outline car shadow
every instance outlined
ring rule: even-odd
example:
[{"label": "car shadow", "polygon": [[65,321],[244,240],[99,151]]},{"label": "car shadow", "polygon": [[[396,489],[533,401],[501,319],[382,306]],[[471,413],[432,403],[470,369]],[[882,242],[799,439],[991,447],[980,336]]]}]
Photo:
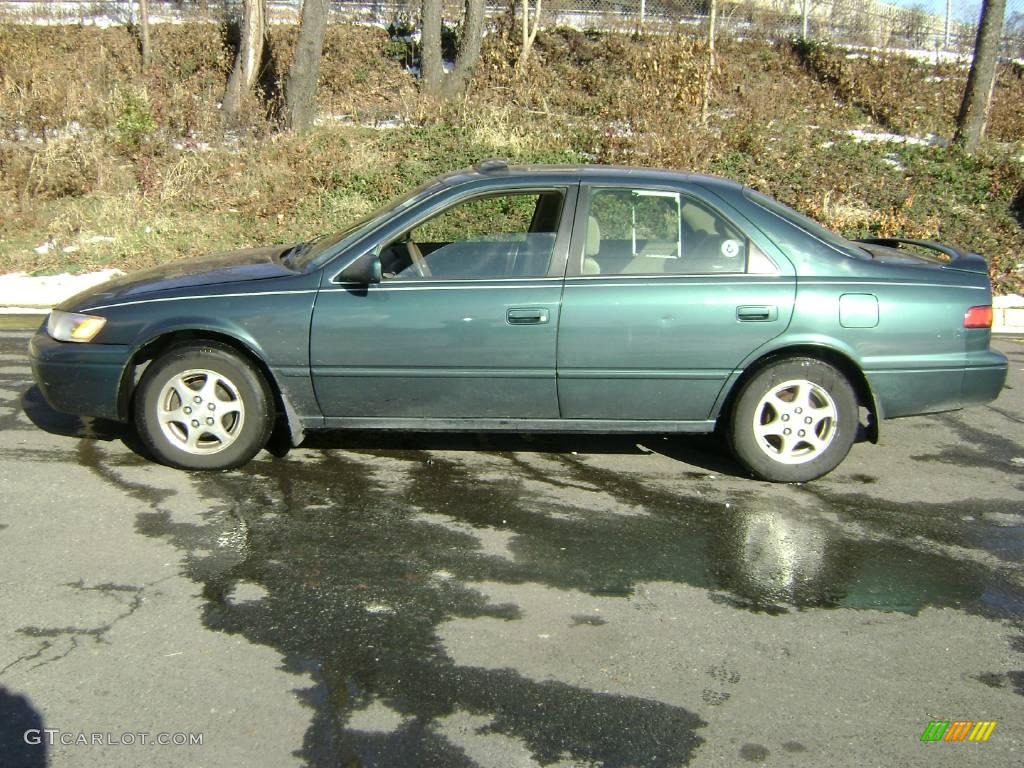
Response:
[{"label": "car shadow", "polygon": [[24,413],[35,426],[49,433],[62,436],[91,438],[103,441],[123,439],[127,433],[134,432],[129,425],[111,420],[76,416],[55,410],[47,403],[38,386],[32,385],[21,396],[21,406]]},{"label": "car shadow", "polygon": [[[727,447],[715,435],[613,434],[585,434],[577,433],[555,434],[531,433],[521,434],[464,432],[450,433],[418,433],[351,430],[331,430],[308,434],[301,447],[309,449],[453,451],[490,452],[527,452],[566,455],[582,454],[619,455],[638,455],[656,453],[710,473],[749,478],[749,473],[735,461]],[[288,453],[277,446],[270,451],[280,458]]]},{"label": "car shadow", "polygon": [[[307,433],[300,447],[312,450],[330,449],[378,451],[414,450],[418,451],[527,452],[567,455],[579,454],[624,455],[659,454],[704,472],[740,478],[750,478],[750,473],[736,461],[722,439],[715,434],[677,435],[633,433],[629,434],[432,432],[413,432],[354,430],[326,430]],[[38,386],[33,385],[22,394],[22,409],[33,424],[51,434],[104,441],[120,441],[131,451],[148,460],[154,460],[129,424],[98,418],[82,418],[54,410],[45,400]],[[287,429],[278,423],[267,446],[267,451],[277,458],[285,458],[292,448]],[[869,440],[868,429],[860,423],[855,443]]]},{"label": "car shadow", "polygon": [[37,427],[51,434],[67,437],[91,439],[105,442],[120,441],[131,451],[148,460],[152,460],[130,424],[107,419],[76,416],[55,410],[46,401],[37,385],[32,385],[21,395],[21,407],[28,419]]},{"label": "car shadow", "polygon": [[[326,430],[308,433],[300,447],[315,450],[388,450],[518,452],[569,454],[637,455],[647,453],[656,453],[700,470],[697,474],[709,473],[748,479],[752,474],[737,462],[724,439],[717,434],[696,434],[690,435],[647,433],[615,434],[547,433],[405,432],[361,430]],[[281,459],[292,449],[283,431],[278,430],[267,449]],[[871,441],[868,424],[859,423],[854,443]]]}]

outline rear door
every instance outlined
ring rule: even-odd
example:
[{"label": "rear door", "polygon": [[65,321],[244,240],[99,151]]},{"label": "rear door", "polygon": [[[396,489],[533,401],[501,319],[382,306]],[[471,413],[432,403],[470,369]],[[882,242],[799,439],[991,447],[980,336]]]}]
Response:
[{"label": "rear door", "polygon": [[746,357],[787,328],[792,312],[796,283],[791,264],[768,257],[763,236],[715,197],[697,188],[633,186],[583,186],[564,292],[557,351],[558,394],[562,417],[572,419],[706,421],[726,380]]}]

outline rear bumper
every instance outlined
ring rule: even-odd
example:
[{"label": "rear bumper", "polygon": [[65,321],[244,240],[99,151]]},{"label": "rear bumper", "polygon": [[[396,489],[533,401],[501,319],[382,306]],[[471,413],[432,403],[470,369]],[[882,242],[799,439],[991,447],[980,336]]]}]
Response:
[{"label": "rear bumper", "polygon": [[908,370],[865,371],[871,388],[881,407],[885,419],[959,409],[965,406],[986,403],[996,399],[1005,384],[1008,366],[1006,357],[995,349],[968,353],[966,364],[958,367]]},{"label": "rear bumper", "polygon": [[40,328],[30,341],[29,350],[34,378],[47,402],[56,410],[77,415],[121,420],[125,417],[119,410],[119,395],[122,375],[132,353],[128,346],[72,343],[56,341],[47,334],[45,328]]},{"label": "rear bumper", "polygon": [[972,363],[980,356],[988,360],[978,360],[978,365],[967,368],[964,373],[962,389],[962,405],[984,404],[996,399],[1004,387],[1008,371],[1008,361],[1004,354],[994,350],[988,350],[984,353],[972,353]]}]

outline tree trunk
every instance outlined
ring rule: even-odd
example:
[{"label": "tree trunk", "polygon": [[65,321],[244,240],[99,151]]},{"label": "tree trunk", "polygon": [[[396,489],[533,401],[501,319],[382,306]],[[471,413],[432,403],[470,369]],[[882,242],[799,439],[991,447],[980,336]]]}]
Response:
[{"label": "tree trunk", "polygon": [[444,96],[449,99],[462,95],[467,89],[480,54],[484,19],[484,0],[465,0],[465,15],[463,32],[453,70],[445,80],[443,91]]},{"label": "tree trunk", "polygon": [[465,0],[465,15],[462,36],[452,72],[446,75],[443,70],[441,36],[442,12],[440,0],[423,0],[422,11],[422,38],[421,73],[424,91],[429,94],[449,99],[455,98],[466,91],[480,53],[484,19],[484,0]]},{"label": "tree trunk", "polygon": [[298,131],[306,130],[313,124],[316,114],[315,100],[329,11],[328,0],[304,0],[299,32],[292,64],[285,83],[286,121],[289,128]]},{"label": "tree trunk", "polygon": [[1006,0],[984,0],[973,59],[958,116],[954,142],[961,145],[967,154],[973,154],[985,133],[996,76],[996,62],[1006,4]]},{"label": "tree trunk", "polygon": [[422,8],[421,61],[421,78],[424,91],[432,96],[440,96],[444,76],[442,58],[441,28],[442,24],[442,0],[423,0]]},{"label": "tree trunk", "polygon": [[141,47],[142,65],[144,70],[149,65],[151,58],[151,49],[150,32],[148,8],[148,0],[139,0],[140,8],[141,42]]},{"label": "tree trunk", "polygon": [[240,43],[226,87],[222,107],[226,122],[236,122],[241,114],[243,102],[250,93],[258,76],[263,54],[263,50],[266,31],[266,0],[243,0],[243,17],[240,32]]},{"label": "tree trunk", "polygon": [[542,9],[542,0],[537,0],[533,16],[533,25],[530,24],[530,11],[529,0],[522,0],[522,47],[515,68],[517,72],[523,72],[534,42],[538,33]]}]

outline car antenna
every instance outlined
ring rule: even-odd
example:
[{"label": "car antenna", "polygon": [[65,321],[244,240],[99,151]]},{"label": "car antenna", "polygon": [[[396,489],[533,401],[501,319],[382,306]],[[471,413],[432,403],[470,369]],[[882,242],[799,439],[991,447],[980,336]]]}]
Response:
[{"label": "car antenna", "polygon": [[507,160],[497,158],[488,158],[478,162],[475,167],[478,172],[483,173],[491,173],[501,171],[507,171],[509,167]]}]

